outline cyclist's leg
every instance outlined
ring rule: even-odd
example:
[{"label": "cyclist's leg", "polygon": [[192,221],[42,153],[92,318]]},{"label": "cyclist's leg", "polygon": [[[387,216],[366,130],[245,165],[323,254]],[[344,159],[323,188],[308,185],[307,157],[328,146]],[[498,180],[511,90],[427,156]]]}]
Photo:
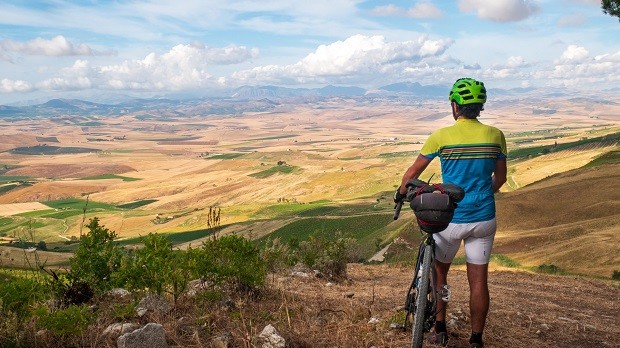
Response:
[{"label": "cyclist's leg", "polygon": [[[452,263],[446,263],[435,260],[435,270],[436,274],[435,285],[435,289],[438,290],[444,285],[447,284],[447,274]],[[446,312],[446,302],[442,301],[440,296],[437,296],[437,308],[436,321],[440,321],[445,322]]]},{"label": "cyclist's leg", "polygon": [[[436,274],[435,285],[435,289],[440,289],[443,285],[447,284],[447,274],[454,258],[461,244],[461,236],[463,229],[463,225],[450,223],[446,230],[434,235],[435,243],[436,241],[435,258],[435,270]],[[438,295],[437,308],[436,321],[445,322],[446,312],[446,302],[445,304]]]},{"label": "cyclist's leg", "polygon": [[470,309],[472,332],[482,333],[484,328],[489,308],[490,299],[488,287],[488,265],[496,229],[496,221],[494,219],[477,223],[470,236],[464,240],[467,263],[467,273],[470,290]]},{"label": "cyclist's leg", "polygon": [[482,265],[467,263],[467,273],[470,290],[470,302],[469,300],[472,332],[482,333],[485,325],[486,317],[487,316],[490,303],[490,299],[487,280],[488,278],[488,263]]}]

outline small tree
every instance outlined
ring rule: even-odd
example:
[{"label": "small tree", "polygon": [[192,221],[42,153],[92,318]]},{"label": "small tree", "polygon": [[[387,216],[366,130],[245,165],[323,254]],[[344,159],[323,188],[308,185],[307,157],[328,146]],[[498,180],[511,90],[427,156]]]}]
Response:
[{"label": "small tree", "polygon": [[83,282],[91,286],[93,290],[106,290],[112,287],[110,280],[112,273],[120,267],[120,261],[122,254],[122,249],[114,244],[114,240],[116,236],[115,232],[108,229],[103,226],[99,225],[99,219],[95,216],[87,226],[89,232],[81,237],[79,246],[74,255],[69,261],[71,269],[69,276],[70,280]]},{"label": "small tree", "polygon": [[39,241],[37,245],[37,249],[43,251],[47,251],[47,249],[46,242],[42,240],[40,241]]}]

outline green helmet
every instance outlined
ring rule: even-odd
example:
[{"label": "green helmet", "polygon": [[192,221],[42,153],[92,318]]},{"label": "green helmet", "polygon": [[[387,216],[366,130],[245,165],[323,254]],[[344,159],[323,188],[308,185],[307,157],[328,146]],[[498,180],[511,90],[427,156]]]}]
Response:
[{"label": "green helmet", "polygon": [[449,94],[449,100],[455,102],[460,105],[479,103],[484,104],[486,101],[486,90],[483,83],[474,79],[470,78],[462,78],[457,80],[456,80]]}]

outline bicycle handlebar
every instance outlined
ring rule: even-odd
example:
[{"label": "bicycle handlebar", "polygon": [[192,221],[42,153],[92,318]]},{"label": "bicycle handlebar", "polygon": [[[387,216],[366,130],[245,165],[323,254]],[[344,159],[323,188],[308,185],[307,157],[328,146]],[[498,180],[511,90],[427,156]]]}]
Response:
[{"label": "bicycle handlebar", "polygon": [[428,183],[418,179],[412,179],[407,182],[406,186],[408,190],[405,197],[401,201],[397,202],[394,208],[394,217],[393,215],[394,221],[398,219],[404,202],[408,202],[412,200],[416,190],[423,186],[428,185]]},{"label": "bicycle handlebar", "polygon": [[394,208],[394,214],[393,219],[396,220],[398,219],[401,209],[402,209],[403,202],[402,200],[397,203],[396,204]]}]

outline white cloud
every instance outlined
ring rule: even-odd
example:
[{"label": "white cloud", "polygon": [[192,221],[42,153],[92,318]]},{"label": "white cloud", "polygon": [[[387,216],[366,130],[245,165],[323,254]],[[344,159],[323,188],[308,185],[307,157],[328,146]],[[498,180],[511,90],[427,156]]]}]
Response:
[{"label": "white cloud", "polygon": [[615,81],[620,81],[620,77],[617,73],[620,69],[620,51],[613,53],[596,56],[593,60],[589,57],[589,53],[586,48],[574,45],[570,45],[555,62],[554,67],[550,70],[542,70],[534,72],[532,75],[535,79],[546,80],[550,85],[561,86],[576,86],[583,89],[596,89],[602,84],[609,84]]},{"label": "white cloud", "polygon": [[540,8],[537,4],[529,0],[459,0],[458,4],[461,11],[466,12],[475,12],[479,18],[492,20],[499,22],[506,22],[519,21],[527,18],[539,12]]},{"label": "white cloud", "polygon": [[295,64],[284,66],[268,65],[234,73],[231,78],[242,84],[247,83],[253,84],[266,82],[295,83],[311,82],[318,83],[331,79],[332,83],[347,81],[364,81],[380,75],[387,75],[403,71],[406,67],[429,58],[442,55],[448,47],[452,44],[452,40],[430,40],[424,36],[415,41],[393,42],[386,42],[384,36],[373,36],[355,35],[343,41],[338,41],[328,45],[321,45],[314,51]]},{"label": "white cloud", "polygon": [[569,64],[582,63],[589,58],[589,52],[583,47],[578,46],[574,45],[569,45],[565,51],[562,54],[560,58],[555,64]]},{"label": "white cloud", "polygon": [[208,71],[209,64],[233,64],[257,57],[258,49],[232,45],[224,48],[211,48],[198,43],[187,45],[177,45],[162,55],[151,53],[141,60],[127,60],[121,63],[101,66],[92,66],[90,62],[85,60],[77,60],[72,66],[60,70],[58,76],[47,79],[38,83],[36,88],[44,90],[70,90],[95,88],[123,90],[180,90],[206,87],[218,84]]},{"label": "white cloud", "polygon": [[371,12],[374,16],[395,16],[415,18],[419,19],[428,18],[441,18],[443,15],[440,9],[436,7],[436,6],[429,2],[424,1],[415,3],[411,8],[407,9],[393,5],[393,4],[375,7]]},{"label": "white cloud", "polygon": [[524,58],[520,56],[512,56],[510,57],[509,57],[506,63],[506,66],[509,68],[517,68],[527,66],[527,63],[526,63]]},{"label": "white cloud", "polygon": [[0,92],[6,93],[19,92],[27,92],[33,89],[31,85],[28,82],[20,80],[10,80],[5,78],[0,81]]},{"label": "white cloud", "polygon": [[442,14],[441,10],[429,2],[419,2],[415,4],[407,11],[408,17],[417,18],[441,18]]},{"label": "white cloud", "polygon": [[19,42],[11,40],[4,40],[0,41],[0,50],[30,55],[53,56],[66,56],[91,55],[95,52],[88,46],[83,44],[74,44],[68,40],[63,36],[59,35],[50,40],[38,38],[25,42]]}]

